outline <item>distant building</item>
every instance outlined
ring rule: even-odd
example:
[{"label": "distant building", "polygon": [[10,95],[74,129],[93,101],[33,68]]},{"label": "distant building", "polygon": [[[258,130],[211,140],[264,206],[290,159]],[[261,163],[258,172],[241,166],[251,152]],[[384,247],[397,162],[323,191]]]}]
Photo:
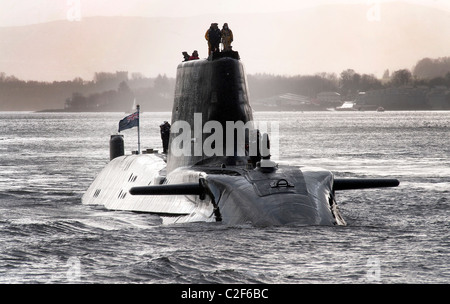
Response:
[{"label": "distant building", "polygon": [[267,111],[312,111],[310,110],[317,111],[324,110],[317,104],[311,101],[311,99],[307,96],[290,93],[283,94],[267,98],[256,100],[252,103],[252,107],[256,110]]},{"label": "distant building", "polygon": [[341,97],[341,96],[339,93],[335,92],[321,92],[319,93],[318,93],[316,98],[317,100],[321,105],[334,106],[337,104],[339,105],[342,104]]},{"label": "distant building", "polygon": [[289,93],[288,93],[278,96],[278,104],[293,105],[304,104],[308,104],[310,103],[310,99],[307,97],[306,96]]},{"label": "distant building", "polygon": [[375,109],[378,107],[382,107],[387,110],[429,110],[431,108],[427,101],[427,94],[429,89],[425,87],[408,87],[404,86],[404,87],[373,90],[365,92],[365,94],[358,97],[355,107],[361,110],[368,110]]}]

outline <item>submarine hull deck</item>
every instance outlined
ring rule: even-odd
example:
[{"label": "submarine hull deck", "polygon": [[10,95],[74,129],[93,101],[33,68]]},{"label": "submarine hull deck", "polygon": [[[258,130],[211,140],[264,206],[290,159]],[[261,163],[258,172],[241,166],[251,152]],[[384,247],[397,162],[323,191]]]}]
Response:
[{"label": "submarine hull deck", "polygon": [[143,212],[174,218],[180,217],[185,218],[185,221],[216,221],[210,216],[213,212],[211,205],[206,202],[200,204],[196,203],[197,198],[194,196],[187,197],[174,195],[134,196],[129,193],[130,187],[141,186],[158,185],[165,180],[164,170],[166,166],[164,160],[156,155],[150,154],[142,154],[140,155],[131,155],[118,157],[109,162],[105,167],[98,175],[85,193],[82,198],[82,203],[90,205],[104,205],[106,209],[115,210],[121,210]]},{"label": "submarine hull deck", "polygon": [[[123,156],[113,159],[99,174],[82,198],[83,204],[100,204],[111,210],[122,210],[144,212],[159,215],[165,224],[187,222],[207,222],[218,221],[230,225],[250,224],[258,226],[296,224],[294,225],[345,225],[331,198],[333,177],[329,171],[303,171],[296,167],[281,166],[278,170],[270,174],[262,173],[257,170],[234,166],[218,170],[214,167],[196,166],[179,168],[164,176],[165,163],[158,155],[144,155]],[[129,190],[134,187],[179,185],[196,183],[203,179],[208,190],[203,197],[193,194],[188,195],[168,193],[157,195],[130,195]]]}]

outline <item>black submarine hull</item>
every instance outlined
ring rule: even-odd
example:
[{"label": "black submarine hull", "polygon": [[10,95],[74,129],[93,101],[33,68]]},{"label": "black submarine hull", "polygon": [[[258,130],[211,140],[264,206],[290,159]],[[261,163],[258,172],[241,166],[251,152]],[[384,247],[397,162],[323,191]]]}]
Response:
[{"label": "black submarine hull", "polygon": [[[231,225],[250,224],[259,226],[276,225],[346,225],[335,200],[335,191],[381,187],[392,187],[398,185],[398,180],[335,179],[331,172],[323,169],[292,166],[278,164],[270,159],[270,145],[254,126],[252,110],[249,100],[246,78],[243,65],[236,51],[215,56],[212,60],[197,60],[180,63],[177,69],[175,96],[172,114],[172,126],[167,157],[154,154],[123,155],[113,159],[99,174],[83,197],[83,204],[103,204],[107,209],[145,212],[160,215],[166,224],[197,221],[218,222]],[[245,124],[244,136],[240,138],[225,127],[231,122]],[[216,135],[220,128],[223,136],[214,141],[214,155],[207,154],[203,148],[212,135]],[[256,134],[257,150],[250,150],[251,134]],[[216,123],[214,131],[206,126],[212,122]],[[187,131],[179,126],[188,126]]]}]

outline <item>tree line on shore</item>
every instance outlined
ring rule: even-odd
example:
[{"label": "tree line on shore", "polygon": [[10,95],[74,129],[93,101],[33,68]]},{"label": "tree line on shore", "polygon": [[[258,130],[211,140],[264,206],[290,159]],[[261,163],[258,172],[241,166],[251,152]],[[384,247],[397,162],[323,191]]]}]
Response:
[{"label": "tree line on shore", "polygon": [[[50,110],[73,111],[129,111],[135,99],[146,111],[170,111],[172,106],[175,83],[175,79],[162,75],[153,78],[145,77],[141,74],[119,71],[114,73],[104,72],[95,73],[93,80],[89,81],[77,78],[71,81],[37,82],[21,80],[15,77],[0,73],[0,111],[29,111]],[[334,73],[320,73],[313,75],[282,76],[267,74],[247,75],[250,99],[261,99],[287,93],[303,95],[313,99],[321,92],[337,92],[342,96],[342,100],[354,100],[359,92],[406,87],[419,87],[431,89],[438,87],[450,89],[450,56],[436,59],[425,58],[418,61],[412,70],[402,69],[390,73],[387,69],[381,79],[369,74],[360,74],[352,69],[347,69],[341,72],[339,76]]]},{"label": "tree line on shore", "polygon": [[171,102],[175,80],[161,74],[154,78],[146,77],[139,73],[132,73],[131,77],[127,71],[118,71],[114,73],[106,72],[95,73],[93,80],[89,81],[77,78],[71,81],[57,81],[49,82],[27,81],[21,80],[13,76],[8,76],[0,72],[0,111],[41,111],[45,110],[58,111],[101,111],[116,112],[129,111],[135,99],[154,111],[162,111],[167,110],[167,99]]},{"label": "tree line on shore", "polygon": [[341,95],[343,100],[354,100],[359,92],[365,92],[374,90],[398,88],[409,86],[412,87],[425,87],[429,88],[442,87],[446,87],[450,89],[450,57],[434,59],[426,58],[419,61],[412,70],[406,69],[397,70],[391,73],[388,69],[384,73],[382,78],[380,79],[371,74],[360,74],[352,69],[347,69],[341,72],[339,76],[334,73],[320,73],[315,75],[301,76],[279,76],[266,74],[252,75],[248,76],[249,89],[253,97],[262,98],[282,94],[287,92],[306,96],[310,98],[315,98],[319,92],[336,92]]}]

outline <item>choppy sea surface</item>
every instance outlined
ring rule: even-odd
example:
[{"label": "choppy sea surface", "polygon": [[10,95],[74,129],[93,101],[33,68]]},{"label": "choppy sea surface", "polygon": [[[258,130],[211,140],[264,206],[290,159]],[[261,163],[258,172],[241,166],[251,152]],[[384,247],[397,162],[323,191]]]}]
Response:
[{"label": "choppy sea surface", "polygon": [[[339,177],[379,177],[398,178],[402,184],[396,188],[345,191],[337,193],[337,202],[348,225],[344,227],[298,226],[271,227],[227,226],[220,223],[195,223],[176,225],[163,225],[157,216],[127,212],[109,211],[100,206],[81,205],[81,197],[95,177],[109,160],[109,137],[116,133],[119,120],[125,117],[125,113],[56,113],[0,112],[0,283],[258,283],[281,284],[314,283],[450,283],[450,112],[256,112],[255,120],[275,122],[279,125],[279,161],[296,165],[316,166],[331,170]],[[170,119],[170,113],[144,112],[141,116],[141,147],[161,149],[159,124]],[[124,131],[126,154],[137,147],[137,132],[135,128]]]}]

